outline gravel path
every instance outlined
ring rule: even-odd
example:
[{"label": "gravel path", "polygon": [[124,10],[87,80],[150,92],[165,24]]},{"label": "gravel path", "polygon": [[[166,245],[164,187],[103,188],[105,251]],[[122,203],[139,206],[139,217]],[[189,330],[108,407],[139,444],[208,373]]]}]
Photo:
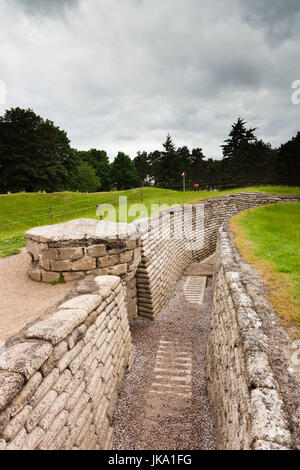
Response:
[{"label": "gravel path", "polygon": [[25,248],[20,254],[4,258],[0,258],[0,341],[5,341],[20,330],[26,324],[42,314],[46,309],[62,299],[73,285],[73,282],[52,286],[52,285],[34,281],[29,278],[27,274],[30,258]]},{"label": "gravel path", "polygon": [[174,294],[169,303],[154,321],[139,316],[132,324],[132,334],[135,356],[135,362],[130,373],[126,375],[113,418],[113,425],[115,432],[113,448],[117,450],[127,449],[172,450],[215,449],[215,438],[207,396],[205,376],[205,361],[207,338],[210,327],[211,295],[211,279],[208,280],[202,305],[190,304],[183,292],[187,278],[183,277],[178,284]]}]

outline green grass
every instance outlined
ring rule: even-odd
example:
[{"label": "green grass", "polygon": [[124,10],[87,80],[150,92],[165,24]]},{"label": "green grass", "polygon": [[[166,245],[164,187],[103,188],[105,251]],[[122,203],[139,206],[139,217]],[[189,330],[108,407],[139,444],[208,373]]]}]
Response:
[{"label": "green grass", "polygon": [[245,191],[248,191],[269,193],[281,195],[300,195],[300,187],[277,186],[258,186],[256,187],[250,187],[234,190],[228,190],[225,192],[229,193]]},{"label": "green grass", "polygon": [[65,284],[66,282],[64,278],[63,274],[60,274],[59,279],[56,281],[52,281],[51,284],[52,285]]},{"label": "green grass", "polygon": [[299,334],[300,330],[300,203],[280,203],[248,210],[232,219],[231,225],[236,236],[236,244],[246,260],[255,266],[262,275],[269,289],[270,300],[281,317]]},{"label": "green grass", "polygon": [[[0,257],[18,253],[19,249],[25,245],[24,232],[32,227],[62,222],[81,217],[96,218],[96,204],[105,203],[110,203],[115,206],[118,220],[118,196],[128,196],[128,208],[134,204],[144,203],[149,212],[149,216],[154,214],[150,212],[151,204],[165,204],[172,206],[210,197],[215,197],[234,192],[246,191],[257,191],[281,194],[300,194],[300,188],[278,187],[266,187],[246,188],[223,191],[214,191],[184,192],[153,188],[135,189],[127,191],[117,192],[84,194],[80,193],[65,192],[49,194],[39,193],[24,193],[0,195]],[[129,222],[142,215],[137,214],[128,218]],[[154,208],[153,212],[157,212],[159,208]]]}]

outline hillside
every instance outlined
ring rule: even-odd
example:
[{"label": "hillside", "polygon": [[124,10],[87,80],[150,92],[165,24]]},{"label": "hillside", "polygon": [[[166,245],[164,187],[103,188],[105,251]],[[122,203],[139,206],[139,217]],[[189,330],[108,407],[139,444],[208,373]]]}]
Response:
[{"label": "hillside", "polygon": [[[115,207],[118,221],[118,205],[120,196],[126,196],[128,201],[128,208],[134,204],[143,204],[147,208],[149,217],[151,213],[151,204],[165,204],[172,206],[211,197],[215,197],[233,192],[229,190],[225,191],[214,191],[184,192],[154,188],[138,188],[133,190],[102,193],[80,193],[74,192],[48,193],[21,193],[0,195],[0,257],[18,253],[19,248],[25,245],[24,234],[26,230],[35,226],[47,225],[66,221],[81,217],[92,218],[97,218],[96,211],[97,204],[108,203]],[[247,191],[257,191],[280,194],[300,194],[300,187],[252,187],[233,190],[234,192]],[[153,207],[152,214],[158,211],[159,207]],[[128,222],[132,221],[134,217],[129,217]]]}]

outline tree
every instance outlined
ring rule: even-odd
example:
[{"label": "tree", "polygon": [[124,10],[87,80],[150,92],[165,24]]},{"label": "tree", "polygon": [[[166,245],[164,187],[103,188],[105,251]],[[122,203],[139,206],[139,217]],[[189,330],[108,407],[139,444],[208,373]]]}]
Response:
[{"label": "tree", "polygon": [[30,109],[25,110],[20,108],[15,108],[6,111],[4,116],[0,117],[0,192],[36,191],[43,190],[50,192],[56,191],[64,189],[68,177],[68,173],[65,164],[72,153],[70,146],[70,142],[65,132],[54,125],[53,122],[44,119],[37,115]]},{"label": "tree", "polygon": [[247,130],[246,125],[246,121],[239,117],[237,122],[232,125],[232,129],[227,140],[225,140],[223,145],[221,146],[223,150],[223,159],[227,159],[234,158],[241,148],[248,144],[256,141],[256,137],[254,135],[256,128],[252,128]]},{"label": "tree", "polygon": [[[109,191],[112,183],[111,176],[111,170],[109,160],[107,154],[104,150],[91,149],[88,151],[83,151],[79,152],[81,159],[86,162],[95,169],[96,175],[100,178],[101,182],[101,191]],[[100,187],[97,189],[100,190]]]},{"label": "tree", "polygon": [[134,160],[135,168],[136,166],[137,178],[137,186],[144,186],[149,176],[149,168],[148,157],[147,152],[143,151],[143,152],[138,151],[136,156]]},{"label": "tree", "polygon": [[149,153],[147,158],[148,162],[149,172],[150,177],[156,185],[159,180],[159,168],[161,157],[161,152],[157,150],[154,151]]},{"label": "tree", "polygon": [[190,173],[191,177],[192,185],[197,184],[205,183],[206,175],[206,168],[207,164],[204,160],[204,156],[201,148],[197,148],[192,150],[190,157]]},{"label": "tree", "polygon": [[71,148],[69,154],[63,157],[63,162],[64,166],[66,169],[68,174],[68,178],[65,182],[64,189],[71,191],[77,190],[77,180],[78,170],[81,164],[80,152],[79,152],[75,149]]},{"label": "tree", "polygon": [[170,135],[168,133],[166,140],[163,144],[163,151],[156,155],[155,167],[155,181],[159,186],[173,188],[177,186],[178,190],[182,183],[181,180],[181,174],[184,169],[184,165],[182,162],[182,156],[178,152],[172,140]]},{"label": "tree", "polygon": [[185,172],[187,188],[190,184],[201,183],[204,177],[204,169],[206,166],[205,158],[200,148],[193,149],[191,153],[187,145],[176,149],[176,148],[169,134],[168,133],[166,140],[163,144],[164,151],[156,150],[148,154],[148,171],[149,177],[154,179],[156,185],[178,189],[182,189],[182,173]]},{"label": "tree", "polygon": [[254,145],[257,141],[254,133],[256,129],[254,128],[247,129],[245,120],[244,120],[239,117],[237,122],[233,124],[229,137],[222,146],[223,151],[222,170],[222,177],[224,185],[235,186],[239,186],[248,183],[247,176],[249,168],[252,163],[252,158],[254,149]]},{"label": "tree", "polygon": [[299,185],[300,181],[300,132],[298,132],[296,136],[281,146],[278,150],[276,160],[276,178],[277,182],[284,184],[295,184]]},{"label": "tree", "polygon": [[77,170],[77,174],[74,179],[74,183],[75,188],[74,189],[80,192],[96,192],[100,186],[100,180],[96,173],[95,169],[90,165],[88,163],[83,161]]},{"label": "tree", "polygon": [[136,187],[137,174],[135,165],[133,161],[131,160],[129,156],[122,152],[119,152],[111,166],[112,181],[114,185],[118,190],[122,190],[129,189]]},{"label": "tree", "polygon": [[261,182],[265,184],[270,184],[274,183],[276,178],[275,174],[276,158],[276,151],[274,151],[269,143],[266,143],[261,140],[258,140],[249,146],[248,153],[248,161],[244,165],[244,170],[246,183],[255,185]]}]

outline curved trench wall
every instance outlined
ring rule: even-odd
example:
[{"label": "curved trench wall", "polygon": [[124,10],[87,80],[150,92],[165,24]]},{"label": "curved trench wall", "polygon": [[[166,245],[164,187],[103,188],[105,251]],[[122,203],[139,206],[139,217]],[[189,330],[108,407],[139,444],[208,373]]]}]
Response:
[{"label": "curved trench wall", "polygon": [[78,219],[64,223],[34,228],[26,232],[26,248],[32,259],[28,272],[29,276],[34,280],[51,283],[59,281],[61,277],[66,281],[83,279],[88,275],[111,275],[120,276],[122,283],[126,288],[126,304],[129,320],[137,316],[136,288],[135,273],[141,259],[140,241],[135,226],[131,225],[88,219]]},{"label": "curved trench wall", "polygon": [[141,234],[141,261],[136,274],[138,309],[139,314],[152,318],[156,316],[167,303],[172,295],[175,287],[184,270],[189,264],[197,259],[201,260],[211,255],[215,251],[218,231],[223,222],[239,212],[252,207],[257,207],[267,204],[282,202],[300,202],[300,197],[290,196],[279,196],[268,194],[248,193],[239,193],[207,200],[201,203],[192,204],[165,211],[158,216],[142,222],[137,222],[138,230]]},{"label": "curved trench wall", "polygon": [[299,397],[299,384],[294,366],[290,361],[291,342],[279,324],[278,320],[271,307],[265,299],[265,293],[252,269],[241,258],[234,246],[233,239],[228,223],[224,223],[220,229],[216,253],[216,270],[214,280],[214,287],[211,331],[207,351],[207,382],[209,397],[217,435],[217,444],[219,449],[282,449],[300,448],[299,424],[300,420]]},{"label": "curved trench wall", "polygon": [[223,222],[239,212],[249,208],[272,203],[287,201],[295,202],[300,200],[298,196],[279,196],[270,194],[242,192],[169,209],[161,212],[158,216],[137,221],[130,224],[115,223],[88,219],[80,219],[61,224],[35,228],[26,232],[26,247],[32,258],[29,274],[32,279],[45,282],[57,281],[62,275],[66,281],[84,278],[87,274],[98,275],[117,275],[121,277],[123,285],[127,285],[127,296],[126,300],[129,319],[139,314],[154,319],[171,297],[174,289],[184,270],[191,262],[208,257],[215,251],[218,230]]},{"label": "curved trench wall", "polygon": [[[215,251],[219,228],[225,220],[244,209],[282,201],[299,201],[298,197],[278,196],[255,193],[241,193],[165,211],[157,217],[137,222],[127,227],[126,234],[104,233],[110,226],[98,222],[101,230],[95,238],[94,225],[97,221],[85,221],[89,226],[70,234],[68,222],[57,239],[49,239],[45,226],[26,233],[28,248],[32,255],[31,275],[36,268],[38,280],[53,275],[59,277],[59,273],[101,276],[94,281],[78,281],[93,283],[93,288],[79,287],[72,299],[56,308],[23,330],[18,336],[8,341],[0,356],[0,449],[105,449],[111,447],[113,431],[109,423],[125,369],[130,368],[133,360],[127,311],[130,297],[132,312],[136,312],[137,302],[139,314],[154,318],[168,301],[182,272],[193,260],[205,258]],[[221,233],[218,254],[218,272],[216,277],[212,329],[208,352],[208,384],[213,414],[215,419],[219,448],[267,448],[271,446],[288,448],[294,445],[298,418],[296,412],[289,414],[289,410],[296,410],[292,381],[283,368],[279,368],[281,349],[266,352],[264,345],[276,330],[274,317],[267,328],[268,320],[264,317],[264,327],[269,329],[269,337],[263,330],[256,309],[247,304],[248,300],[244,295],[234,294],[234,289],[240,288],[236,269],[231,268],[229,247]],[[137,301],[134,292],[129,297],[128,281],[137,282]],[[246,307],[250,316],[237,317]],[[253,329],[260,334],[252,341]],[[73,225],[81,225],[83,221],[73,221]],[[261,369],[255,374],[257,363]],[[59,226],[53,226],[51,230],[56,231]]]},{"label": "curved trench wall", "polygon": [[125,294],[119,276],[101,276],[89,282],[86,289],[84,284],[79,286],[75,296],[60,305],[23,330],[18,337],[10,339],[0,357],[0,450],[65,449],[110,449],[112,444],[113,432],[110,424],[115,404],[125,370],[131,367],[133,360],[131,341],[125,301]]}]

